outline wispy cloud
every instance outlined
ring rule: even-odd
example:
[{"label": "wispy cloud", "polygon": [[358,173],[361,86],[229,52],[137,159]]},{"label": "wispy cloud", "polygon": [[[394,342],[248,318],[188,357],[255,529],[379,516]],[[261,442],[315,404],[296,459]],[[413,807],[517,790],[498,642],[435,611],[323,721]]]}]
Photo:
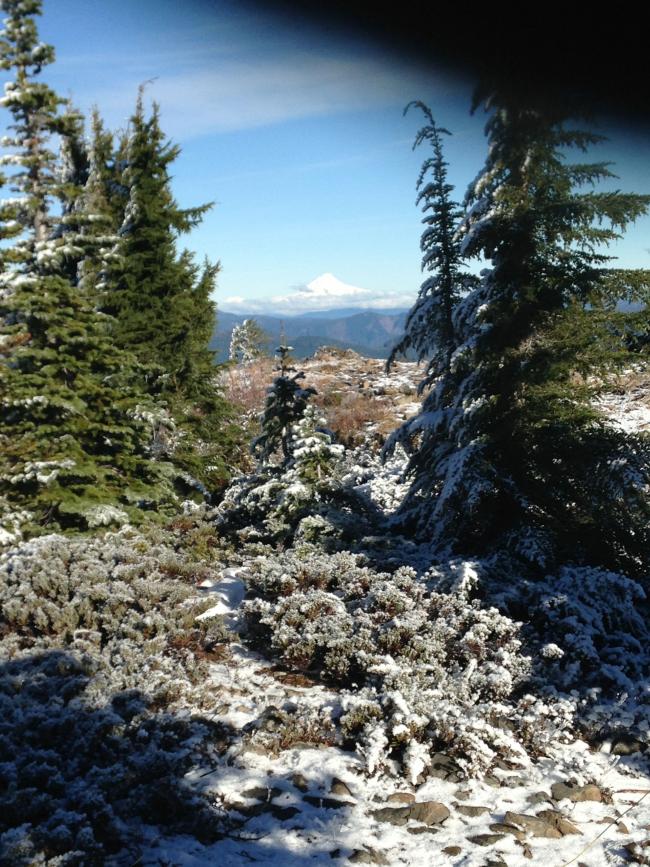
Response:
[{"label": "wispy cloud", "polygon": [[250,129],[302,118],[402,104],[422,88],[422,76],[416,68],[383,64],[380,59],[372,57],[343,57],[296,51],[285,56],[242,60],[230,58],[201,56],[191,69],[170,70],[175,64],[163,55],[156,61],[154,56],[119,71],[118,75],[109,79],[114,83],[90,94],[79,92],[81,102],[98,102],[110,123],[122,123],[132,110],[135,93],[140,82],[147,78],[155,79],[148,89],[149,95],[161,104],[167,132],[174,138],[186,139],[206,134]]},{"label": "wispy cloud", "polygon": [[407,308],[411,306],[414,300],[414,294],[378,292],[344,283],[331,274],[324,274],[310,283],[294,287],[289,292],[269,298],[245,298],[241,296],[233,296],[223,299],[219,305],[222,309],[235,313],[257,313],[294,315],[307,312],[322,311],[344,307],[350,307],[379,310],[400,307]]}]

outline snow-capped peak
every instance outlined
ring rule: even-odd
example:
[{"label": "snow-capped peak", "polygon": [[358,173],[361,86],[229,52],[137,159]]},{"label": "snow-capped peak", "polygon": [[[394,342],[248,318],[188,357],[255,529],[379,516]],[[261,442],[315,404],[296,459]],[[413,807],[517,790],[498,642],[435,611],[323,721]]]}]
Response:
[{"label": "snow-capped peak", "polygon": [[325,297],[334,297],[368,295],[372,292],[368,289],[357,287],[343,282],[336,277],[331,273],[324,273],[313,280],[307,285],[305,294],[312,296]]}]

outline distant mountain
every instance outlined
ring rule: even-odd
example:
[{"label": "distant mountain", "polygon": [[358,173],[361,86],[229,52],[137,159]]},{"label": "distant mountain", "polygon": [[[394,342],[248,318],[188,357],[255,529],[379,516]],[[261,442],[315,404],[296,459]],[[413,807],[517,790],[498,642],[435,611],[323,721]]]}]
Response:
[{"label": "distant mountain", "polygon": [[211,347],[217,350],[219,362],[228,359],[230,340],[233,327],[248,318],[253,318],[269,335],[268,347],[271,353],[278,344],[281,333],[284,332],[297,357],[309,357],[322,345],[329,345],[341,348],[349,348],[367,357],[386,358],[403,332],[407,311],[388,312],[371,310],[355,311],[351,308],[345,308],[342,316],[340,310],[305,314],[284,318],[262,315],[219,312]]},{"label": "distant mountain", "polygon": [[393,308],[383,308],[379,309],[375,308],[370,309],[362,307],[351,307],[347,308],[341,308],[322,311],[309,311],[298,315],[304,318],[308,318],[312,319],[316,318],[329,319],[344,318],[367,312],[376,312],[385,315],[399,315],[408,312],[406,308],[401,307]]}]

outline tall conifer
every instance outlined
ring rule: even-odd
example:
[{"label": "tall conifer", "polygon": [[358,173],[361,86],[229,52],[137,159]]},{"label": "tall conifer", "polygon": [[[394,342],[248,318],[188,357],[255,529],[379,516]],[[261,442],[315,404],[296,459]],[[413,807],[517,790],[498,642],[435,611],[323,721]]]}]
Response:
[{"label": "tall conifer", "polygon": [[[20,234],[2,276],[0,299],[0,493],[12,504],[30,512],[34,523],[50,528],[82,528],[139,518],[141,508],[156,508],[172,500],[164,466],[150,459],[145,399],[134,383],[135,358],[115,349],[104,318],[96,312],[93,294],[79,289],[77,267],[83,255],[80,228],[92,221],[89,202],[80,207],[80,131],[78,114],[58,112],[63,101],[48,87],[34,79],[44,64],[53,61],[53,50],[39,42],[34,17],[41,10],[38,0],[3,0],[3,7],[9,14],[0,44],[0,64],[15,71],[15,80],[6,85],[4,104],[15,118],[9,143],[15,149],[2,162],[16,168],[7,180],[19,195],[12,206]],[[61,171],[51,144],[52,133],[63,135],[65,160]],[[60,214],[51,207],[54,201],[61,202]]]},{"label": "tall conifer", "polygon": [[215,324],[216,307],[211,297],[219,267],[206,262],[202,269],[198,268],[189,252],[177,252],[177,238],[197,225],[211,204],[182,210],[172,195],[169,168],[181,150],[165,139],[160,126],[158,106],[154,104],[151,116],[146,118],[141,90],[131,124],[126,151],[126,165],[121,173],[128,195],[119,243],[107,271],[103,306],[115,319],[115,338],[117,345],[134,352],[147,372],[146,389],[166,402],[178,429],[169,454],[185,471],[209,488],[217,487],[227,479],[239,432],[230,420],[231,409],[216,382],[215,354],[209,347]]},{"label": "tall conifer", "polygon": [[567,163],[566,154],[572,147],[583,151],[601,139],[591,133],[566,127],[570,114],[561,107],[536,104],[516,92],[487,93],[489,155],[484,168],[467,194],[461,253],[491,262],[477,287],[458,304],[454,313],[455,347],[449,372],[438,380],[433,391],[453,395],[447,406],[432,413],[427,397],[422,413],[410,422],[413,435],[419,429],[428,460],[420,465],[404,511],[437,542],[466,553],[485,551],[500,543],[544,568],[558,555],[638,572],[649,547],[647,487],[650,469],[647,439],[624,436],[606,425],[591,406],[585,376],[593,358],[580,358],[596,321],[593,308],[602,296],[609,257],[603,250],[628,223],[646,211],[650,197],[589,189],[612,175],[606,163]]}]

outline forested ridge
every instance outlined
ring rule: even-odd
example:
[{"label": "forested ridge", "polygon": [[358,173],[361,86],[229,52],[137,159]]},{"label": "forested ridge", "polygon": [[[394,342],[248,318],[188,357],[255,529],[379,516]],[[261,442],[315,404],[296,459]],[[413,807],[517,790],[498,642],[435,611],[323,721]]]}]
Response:
[{"label": "forested ridge", "polygon": [[[486,79],[477,86],[472,111],[485,113],[487,157],[463,198],[449,182],[445,145],[453,133],[424,101],[410,104],[404,114],[423,118],[413,146],[425,151],[415,197],[422,214],[422,286],[382,375],[350,351],[324,350],[303,371],[283,339],[272,362],[263,330],[250,317],[233,330],[229,364],[216,365],[212,342],[220,262],[198,262],[182,244],[213,204],[181,208],[172,192],[172,165],[181,152],[163,133],[164,111],[140,88],[126,129],[109,131],[98,107],[88,119],[45,83],[55,50],[38,39],[41,0],[3,0],[0,66],[6,72],[0,213],[0,856],[1,864],[305,863],[485,864],[486,846],[502,863],[572,863],[589,844],[595,865],[649,862],[645,792],[649,784],[650,406],[648,380],[650,271],[621,267],[611,247],[650,206],[650,195],[610,189],[615,167],[588,156],[602,139],[580,109]],[[613,415],[612,400],[642,391],[635,422]],[[637,823],[624,822],[618,791],[639,792]],[[614,810],[618,834],[587,844]]]}]

